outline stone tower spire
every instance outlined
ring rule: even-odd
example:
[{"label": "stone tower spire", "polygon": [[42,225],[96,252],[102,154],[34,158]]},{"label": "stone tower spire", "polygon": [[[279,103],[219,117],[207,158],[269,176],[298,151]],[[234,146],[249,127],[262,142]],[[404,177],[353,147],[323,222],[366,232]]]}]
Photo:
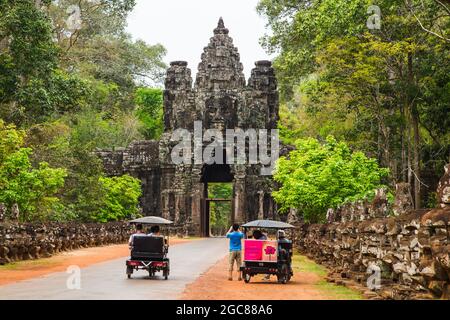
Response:
[{"label": "stone tower spire", "polygon": [[245,78],[243,72],[243,67],[240,61],[240,56],[237,48],[233,45],[233,41],[229,35],[229,30],[226,28],[222,18],[220,18],[216,29],[214,29],[214,36],[210,39],[210,43],[204,49],[198,69],[196,81],[196,89],[202,91],[239,89],[245,87]]},{"label": "stone tower spire", "polygon": [[229,32],[230,31],[226,28],[225,27],[224,22],[222,17],[220,17],[217,28],[214,30],[214,34],[228,34]]}]

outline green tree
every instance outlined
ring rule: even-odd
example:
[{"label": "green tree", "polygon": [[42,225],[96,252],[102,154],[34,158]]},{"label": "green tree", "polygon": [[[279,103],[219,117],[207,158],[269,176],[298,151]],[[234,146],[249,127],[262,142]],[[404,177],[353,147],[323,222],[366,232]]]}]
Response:
[{"label": "green tree", "polygon": [[100,177],[100,182],[105,195],[104,202],[98,214],[91,215],[92,220],[100,222],[117,221],[134,218],[138,216],[139,212],[138,208],[139,198],[142,192],[140,180],[139,180],[127,175],[119,177],[108,178]]},{"label": "green tree", "polygon": [[327,138],[326,143],[322,144],[317,140],[311,138],[297,141],[295,150],[290,153],[289,158],[283,157],[279,160],[274,178],[281,186],[279,190],[273,193],[274,198],[280,206],[282,211],[286,211],[292,208],[297,208],[307,222],[324,222],[327,208],[336,208],[345,203],[371,197],[377,188],[385,187],[382,183],[382,179],[388,175],[388,170],[379,167],[376,160],[368,158],[361,152],[352,152],[344,142],[338,142],[331,136]]},{"label": "green tree", "polygon": [[93,212],[98,212],[103,205],[103,199],[104,195],[100,180],[103,176],[103,163],[95,151],[99,149],[122,147],[128,146],[131,141],[141,138],[138,132],[139,127],[138,120],[131,114],[123,114],[112,119],[103,113],[92,110],[83,110],[73,115],[67,115],[56,121],[33,126],[28,131],[27,144],[35,150],[32,159],[35,164],[44,161],[53,166],[66,168],[68,172],[65,185],[61,193],[62,202],[66,208],[67,216],[84,221],[89,221]]},{"label": "green tree", "polygon": [[[225,234],[231,224],[231,214],[232,208],[230,202],[211,202],[210,205],[210,223],[211,231],[212,235],[220,236]],[[218,199],[232,199],[233,195],[233,185],[230,183],[209,183],[208,186],[208,197]]]},{"label": "green tree", "polygon": [[[160,44],[150,45],[141,40],[134,41],[131,36],[125,32],[126,22],[128,15],[135,6],[135,0],[107,0],[95,2],[87,0],[76,1],[75,3],[71,0],[62,1],[53,1],[47,10],[55,26],[54,32],[57,43],[61,50],[60,67],[65,70],[76,70],[80,76],[98,85],[103,89],[107,86],[114,86],[117,91],[110,92],[108,103],[98,103],[101,111],[115,113],[114,109],[131,111],[134,107],[133,98],[137,86],[161,84],[166,67],[162,60],[167,50]],[[74,5],[78,7],[80,12],[72,12],[72,16],[79,15],[80,25],[72,31],[67,23],[70,14],[67,13],[68,8]]]},{"label": "green tree", "polygon": [[163,93],[161,89],[151,88],[139,88],[136,92],[135,98],[135,102],[138,107],[136,111],[136,115],[143,124],[141,132],[146,139],[159,139],[164,130],[163,115]]},{"label": "green tree", "polygon": [[14,204],[17,204],[21,213],[20,218],[21,221],[29,221],[39,219],[52,219],[53,210],[57,209],[59,205],[59,200],[56,196],[58,192],[64,185],[64,179],[67,174],[65,169],[56,169],[50,168],[48,164],[44,162],[39,164],[37,168],[33,168],[30,159],[32,149],[24,147],[25,131],[17,130],[14,125],[7,125],[0,119],[0,203],[4,203],[7,207],[11,208]]},{"label": "green tree", "polygon": [[[423,206],[422,195],[431,191],[421,177],[426,165],[428,175],[448,160],[449,142],[448,119],[449,105],[447,94],[450,81],[448,43],[438,36],[423,30],[424,24],[428,30],[438,30],[444,37],[450,30],[450,17],[445,5],[434,0],[420,1],[406,1],[382,0],[374,2],[358,0],[293,1],[261,0],[258,10],[267,17],[274,35],[264,39],[268,49],[281,51],[274,64],[279,74],[286,112],[282,116],[280,127],[284,138],[292,141],[299,137],[314,136],[322,139],[331,134],[348,142],[351,148],[361,150],[371,157],[376,157],[381,165],[389,167],[391,171],[392,184],[399,181],[409,182],[413,186],[416,208]],[[365,26],[368,18],[367,10],[371,4],[379,5],[382,14],[380,30],[370,30]],[[438,179],[438,175],[427,179]]]}]

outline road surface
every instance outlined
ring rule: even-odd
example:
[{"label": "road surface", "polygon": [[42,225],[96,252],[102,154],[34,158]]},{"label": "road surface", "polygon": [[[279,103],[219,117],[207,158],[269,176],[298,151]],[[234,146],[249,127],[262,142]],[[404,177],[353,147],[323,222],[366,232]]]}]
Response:
[{"label": "road surface", "polygon": [[0,287],[0,300],[75,300],[79,299],[88,300],[160,300],[177,299],[183,292],[186,286],[191,283],[226,255],[228,245],[226,239],[212,238],[211,239],[199,240],[177,245],[170,248],[169,255],[171,262],[171,272],[169,280],[165,281],[161,276],[150,279],[147,272],[141,271],[134,273],[132,279],[127,279],[125,273],[125,263],[126,257],[120,259],[94,265],[81,270],[81,290],[71,290],[67,288],[67,281],[71,274],[64,273],[55,273],[42,277]]}]

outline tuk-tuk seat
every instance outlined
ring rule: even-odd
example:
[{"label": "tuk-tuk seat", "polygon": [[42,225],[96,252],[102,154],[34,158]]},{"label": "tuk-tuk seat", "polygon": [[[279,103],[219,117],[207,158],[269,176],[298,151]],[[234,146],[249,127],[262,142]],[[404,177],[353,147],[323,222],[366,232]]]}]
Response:
[{"label": "tuk-tuk seat", "polygon": [[156,259],[160,260],[165,258],[167,252],[163,237],[146,236],[144,237],[135,237],[133,240],[133,246],[131,252],[131,259],[141,260]]}]

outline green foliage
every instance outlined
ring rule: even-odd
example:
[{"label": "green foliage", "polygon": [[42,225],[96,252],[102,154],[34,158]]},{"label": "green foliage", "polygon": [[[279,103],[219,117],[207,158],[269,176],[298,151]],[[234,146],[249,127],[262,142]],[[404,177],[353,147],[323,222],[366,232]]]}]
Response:
[{"label": "green foliage", "polygon": [[18,130],[12,125],[5,125],[1,119],[0,122],[0,203],[4,203],[10,209],[14,204],[18,204],[21,213],[20,218],[23,221],[29,221],[39,219],[51,219],[52,210],[58,207],[59,201],[55,194],[64,186],[64,180],[67,175],[66,169],[53,169],[45,162],[39,163],[38,168],[33,168],[30,160],[30,156],[33,151],[29,148],[23,148],[24,142],[25,132]]},{"label": "green foliage", "polygon": [[[389,181],[392,187],[398,181],[410,182],[414,190],[417,208],[426,204],[428,200],[420,201],[421,194],[432,198],[431,190],[422,181],[438,181],[450,150],[449,111],[450,56],[449,51],[450,42],[445,42],[439,35],[450,35],[450,17],[447,4],[431,0],[421,1],[406,1],[382,0],[374,2],[361,0],[332,0],[296,1],[261,0],[258,9],[266,18],[273,34],[262,40],[268,50],[280,52],[275,61],[283,103],[280,115],[281,137],[285,143],[294,144],[296,139],[310,137],[322,140],[331,135],[346,142],[352,150],[362,150],[367,156],[376,158],[381,166],[389,167],[391,174]],[[366,12],[370,5],[380,6],[381,14],[381,30],[369,30],[365,24],[370,15]],[[422,170],[429,176],[421,178]],[[436,34],[426,32],[422,26]]]},{"label": "green foliage", "polygon": [[51,116],[59,116],[67,112],[75,112],[90,104],[90,98],[92,94],[91,89],[88,82],[76,76],[67,74],[60,70],[54,72],[50,78],[46,80],[38,79],[33,79],[21,88],[17,95],[18,111],[12,114],[11,120],[21,123],[39,123],[45,121]]},{"label": "green foliage", "polygon": [[25,81],[34,77],[44,77],[56,66],[58,49],[54,44],[52,38],[52,29],[50,20],[46,17],[45,13],[37,7],[34,0],[24,0],[12,1],[2,1],[2,9],[0,12],[0,40],[3,41],[9,39],[8,50],[0,50],[2,56],[10,57],[10,61],[13,67],[13,75]]},{"label": "green foliage", "polygon": [[163,93],[161,89],[147,88],[140,88],[136,91],[135,98],[135,102],[138,107],[136,111],[136,115],[143,124],[141,131],[144,137],[151,140],[160,138],[161,134],[162,134],[164,129],[163,116]]},{"label": "green foliage", "polygon": [[[21,0],[19,1],[4,1],[0,13],[0,70],[2,70],[0,77],[1,92],[5,94],[0,97],[0,116],[9,121],[15,121],[18,125],[24,120],[21,116],[32,103],[42,102],[46,103],[49,98],[46,86],[51,80],[53,72],[57,66],[58,48],[53,42],[51,22],[33,0]],[[32,87],[37,97],[34,101],[24,101],[25,96],[35,96],[26,92]],[[48,112],[48,106],[42,105],[42,113]]]},{"label": "green foliage", "polygon": [[366,0],[324,0],[308,1],[304,0],[296,1],[262,0],[258,6],[259,13],[267,17],[272,32],[272,36],[266,36],[262,41],[263,45],[271,52],[280,51],[280,55],[275,60],[275,64],[280,80],[281,93],[286,98],[292,97],[293,89],[300,79],[314,71],[316,64],[314,55],[317,49],[329,40],[338,35],[354,35],[364,29],[367,18],[366,12],[371,2]]},{"label": "green foliage", "polygon": [[141,138],[139,131],[141,125],[134,115],[126,112],[118,113],[111,117],[106,113],[93,111],[89,109],[85,109],[74,115],[68,115],[62,119],[72,128],[70,143],[73,145],[79,146],[91,152],[97,148],[101,149],[106,148],[127,147],[133,140],[137,140]]},{"label": "green foliage", "polygon": [[[210,210],[210,225],[212,234],[218,236],[223,236],[228,230],[231,223],[231,202],[212,202]],[[218,199],[232,199],[233,195],[233,185],[230,183],[212,183],[208,185],[208,197]]]},{"label": "green foliage", "polygon": [[[16,155],[7,159],[8,171],[14,166],[27,173],[16,177],[3,175],[15,193],[9,192],[7,202],[17,199],[30,220],[39,218],[63,221],[67,220],[100,221],[127,218],[137,210],[135,182],[123,177],[111,180],[104,177],[102,162],[94,152],[99,148],[127,147],[133,140],[142,139],[144,134],[151,138],[157,138],[162,131],[162,92],[158,90],[153,94],[159,100],[152,105],[149,99],[151,91],[140,87],[161,83],[166,66],[162,61],[166,51],[162,44],[150,45],[140,40],[135,41],[125,31],[127,16],[135,6],[135,0],[79,1],[63,0],[59,1],[9,0],[0,0],[0,113],[0,118],[14,123],[28,132],[16,130],[17,139],[25,141],[26,148],[9,152],[6,141],[2,146],[0,158],[12,152]],[[81,7],[82,23],[80,30],[69,30],[66,23],[68,16],[67,8],[75,4]],[[64,168],[65,183],[61,185],[62,171],[56,171],[53,181],[50,167]],[[114,189],[111,181],[117,181],[123,189]],[[142,103],[136,108],[135,92]],[[127,187],[131,187],[129,195],[125,193]],[[29,202],[24,200],[27,194],[30,198]],[[113,208],[110,217],[106,212]],[[13,147],[15,142],[11,135]]]},{"label": "green foliage", "polygon": [[133,112],[135,107],[133,97],[138,85],[161,83],[163,74],[166,67],[162,60],[166,52],[161,44],[149,45],[140,40],[134,41],[125,31],[127,14],[132,10],[135,4],[135,0],[112,0],[99,3],[86,0],[77,1],[76,5],[80,6],[82,14],[82,26],[80,30],[71,31],[67,29],[68,7],[75,4],[72,0],[36,2],[32,0],[8,1],[4,0],[0,14],[0,118],[24,127],[54,119],[68,112],[77,112],[87,106],[113,115],[119,112]]},{"label": "green foliage", "polygon": [[141,185],[139,180],[127,175],[119,177],[107,178],[100,178],[102,189],[105,195],[103,204],[98,214],[92,215],[92,220],[100,222],[117,221],[134,218],[138,216],[138,206],[139,198],[141,195]]},{"label": "green foliage", "polygon": [[65,207],[65,214],[72,219],[77,219],[89,222],[93,213],[99,212],[104,205],[104,194],[102,185],[100,181],[103,176],[103,165],[101,159],[93,152],[99,148],[110,148],[127,146],[132,140],[139,139],[137,120],[131,115],[124,114],[115,119],[108,118],[105,114],[91,110],[84,110],[73,115],[67,115],[58,121],[34,126],[29,129],[29,135],[26,142],[36,151],[32,158],[34,163],[45,161],[54,166],[67,168],[68,172],[65,186],[61,193],[61,200]]},{"label": "green foliage", "polygon": [[389,170],[379,167],[376,160],[368,158],[361,152],[351,152],[345,142],[338,142],[332,137],[328,137],[325,144],[321,144],[318,140],[311,138],[297,141],[296,150],[290,153],[289,158],[283,157],[279,160],[274,178],[282,186],[272,194],[283,211],[293,207],[299,209],[306,221],[313,222],[323,221],[328,208],[335,208],[350,201],[354,201],[369,197],[373,194],[375,189],[385,187],[381,182],[383,177],[387,176]]}]

